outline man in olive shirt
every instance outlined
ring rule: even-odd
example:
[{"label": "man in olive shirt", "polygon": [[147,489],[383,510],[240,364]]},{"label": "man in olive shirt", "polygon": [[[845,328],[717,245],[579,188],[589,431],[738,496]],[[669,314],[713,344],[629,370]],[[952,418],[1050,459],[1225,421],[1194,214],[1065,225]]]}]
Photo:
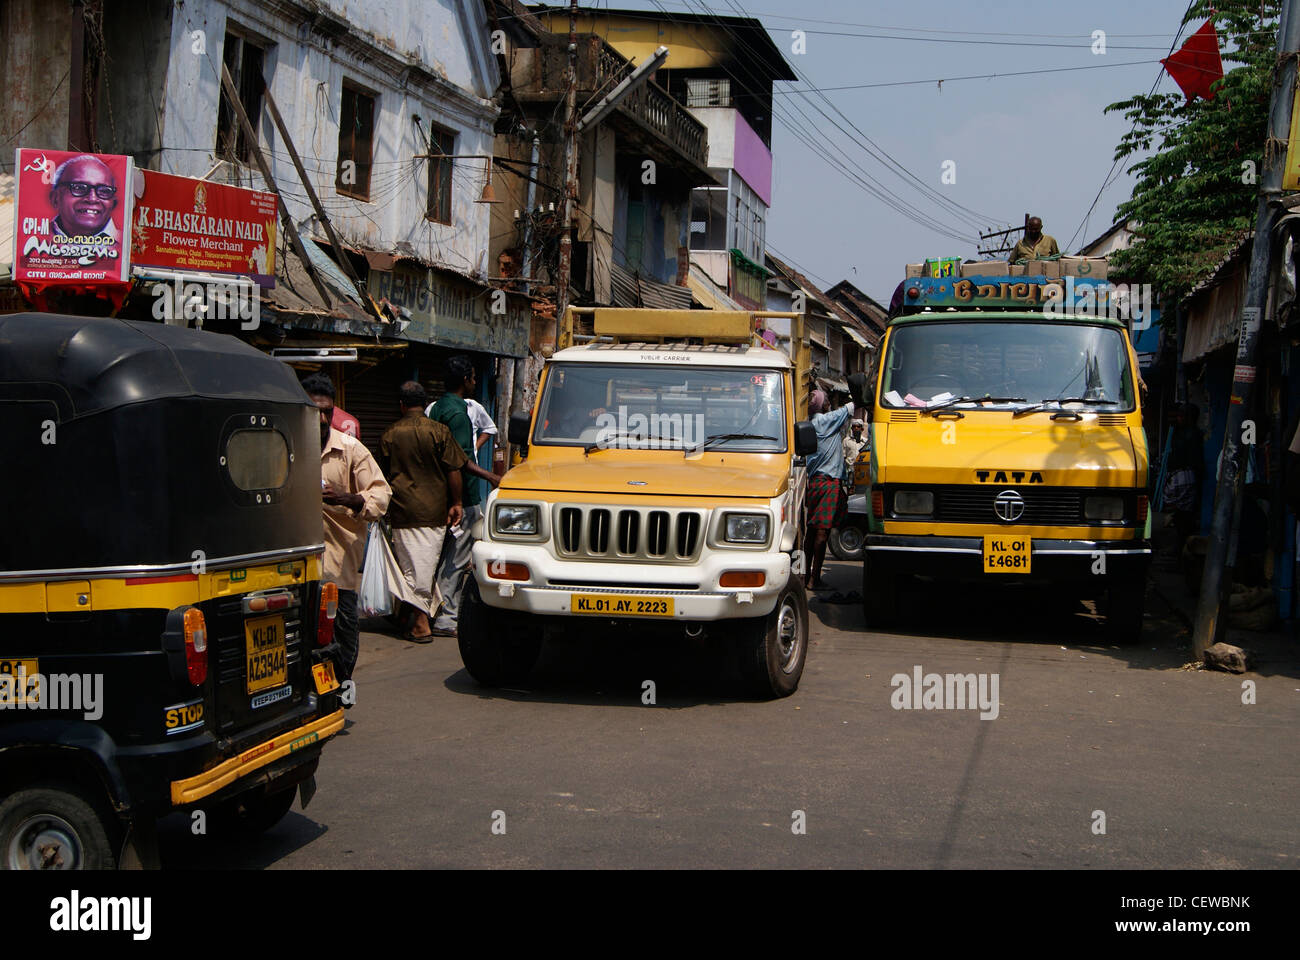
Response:
[{"label": "man in olive shirt", "polygon": [[461,354],[448,358],[445,381],[446,393],[429,409],[429,418],[446,426],[462,449],[466,461],[463,468],[464,518],[459,528],[452,526],[452,542],[444,544],[443,556],[438,575],[438,588],[442,598],[442,608],[433,626],[434,634],[440,636],[456,636],[460,594],[463,586],[463,572],[470,566],[472,539],[470,532],[475,522],[482,514],[476,484],[471,482],[471,477],[480,477],[495,489],[500,479],[476,464],[473,431],[465,399],[472,394],[477,385],[476,374],[469,358]]},{"label": "man in olive shirt", "polygon": [[430,618],[437,610],[434,579],[447,528],[456,526],[463,519],[461,470],[467,458],[446,426],[423,415],[427,397],[422,385],[410,380],[400,387],[401,418],[386,430],[380,442],[379,462],[393,490],[388,516],[392,527],[394,554],[406,580],[421,602],[415,609],[415,619],[405,638],[417,642],[431,642]]},{"label": "man in olive shirt", "polygon": [[1056,239],[1042,233],[1042,220],[1037,217],[1031,217],[1026,224],[1024,236],[1014,247],[1010,256],[1010,262],[1014,263],[1020,260],[1044,259],[1056,256],[1060,253]]}]

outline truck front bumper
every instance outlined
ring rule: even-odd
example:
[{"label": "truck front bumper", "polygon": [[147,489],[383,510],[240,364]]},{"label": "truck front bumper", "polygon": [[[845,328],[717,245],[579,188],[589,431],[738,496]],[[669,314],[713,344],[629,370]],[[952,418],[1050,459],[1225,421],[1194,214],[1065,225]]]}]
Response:
[{"label": "truck front bumper", "polygon": [[[544,544],[524,544],[478,541],[473,548],[473,568],[484,604],[494,608],[538,615],[618,619],[617,614],[576,614],[572,607],[572,596],[672,598],[674,622],[714,621],[770,615],[790,578],[790,555],[785,553],[741,550],[705,552],[696,563],[685,565],[668,564],[568,561],[555,558]],[[719,585],[723,572],[761,572],[765,579],[761,587],[733,588]],[[497,564],[522,564],[528,567],[529,580],[506,580],[491,572]],[[670,619],[666,617],[634,617],[645,622]]]},{"label": "truck front bumper", "polygon": [[983,571],[983,537],[960,537],[869,534],[865,546],[868,563],[886,572],[904,575],[922,575],[950,579],[993,580],[999,582],[1021,580],[1079,580],[1099,575],[1144,576],[1150,561],[1151,544],[1144,540],[1077,540],[1032,538],[1031,543],[1031,565],[1029,574],[988,574]]}]

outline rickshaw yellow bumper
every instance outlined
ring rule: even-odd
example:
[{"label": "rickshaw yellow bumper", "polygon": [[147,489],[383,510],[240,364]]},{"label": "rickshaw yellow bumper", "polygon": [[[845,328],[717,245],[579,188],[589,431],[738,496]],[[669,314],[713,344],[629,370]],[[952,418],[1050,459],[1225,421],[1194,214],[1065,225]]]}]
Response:
[{"label": "rickshaw yellow bumper", "polygon": [[321,742],[339,732],[344,726],[344,709],[335,712],[310,723],[279,735],[268,741],[250,748],[211,769],[193,777],[171,782],[171,799],[174,806],[181,806],[193,803],[222,789],[237,780],[281,758],[310,745]]}]

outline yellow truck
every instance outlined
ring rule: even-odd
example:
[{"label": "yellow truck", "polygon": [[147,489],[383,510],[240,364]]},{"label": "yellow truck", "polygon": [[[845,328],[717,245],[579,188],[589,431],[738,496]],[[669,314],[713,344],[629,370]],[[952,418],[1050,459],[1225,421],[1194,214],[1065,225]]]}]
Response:
[{"label": "yellow truck", "polygon": [[[544,366],[533,411],[512,416],[508,439],[527,450],[489,498],[475,544],[459,622],[459,650],[470,675],[487,686],[522,682],[534,666],[547,630],[600,634],[618,644],[634,632],[697,638],[711,650],[725,654],[753,696],[783,697],[796,691],[808,651],[808,613],[802,574],[803,457],[816,449],[816,434],[804,417],[811,374],[802,316],[788,313],[571,308],[564,318],[558,349]],[[759,337],[762,318],[782,317],[791,321],[791,356]],[[578,319],[591,322],[591,334],[574,333]]]},{"label": "yellow truck", "polygon": [[978,579],[990,586],[1013,580],[1053,581],[1099,601],[1114,642],[1136,642],[1141,632],[1146,573],[1151,554],[1148,497],[1148,447],[1143,427],[1138,368],[1125,317],[1117,315],[1105,285],[1030,277],[908,279],[901,314],[889,323],[873,363],[863,602],[869,626],[903,623],[915,608],[905,588],[919,577],[933,580]]}]

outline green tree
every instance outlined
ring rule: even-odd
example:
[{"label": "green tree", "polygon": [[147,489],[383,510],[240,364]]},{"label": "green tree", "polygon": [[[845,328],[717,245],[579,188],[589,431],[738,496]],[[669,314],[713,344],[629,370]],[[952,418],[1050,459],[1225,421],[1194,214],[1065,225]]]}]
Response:
[{"label": "green tree", "polygon": [[[1255,178],[1262,170],[1280,3],[1276,0],[1195,0],[1182,21],[1194,29],[1209,16],[1214,16],[1226,75],[1214,85],[1214,99],[1187,102],[1180,91],[1142,95],[1108,106],[1105,112],[1122,111],[1134,126],[1115,149],[1119,162],[1150,152],[1131,166],[1137,178],[1131,198],[1119,205],[1117,218],[1135,222],[1136,243],[1112,256],[1112,273],[1133,282],[1146,282],[1179,297],[1208,275],[1253,226],[1258,188]],[[1172,323],[1172,310],[1165,315]]]}]

